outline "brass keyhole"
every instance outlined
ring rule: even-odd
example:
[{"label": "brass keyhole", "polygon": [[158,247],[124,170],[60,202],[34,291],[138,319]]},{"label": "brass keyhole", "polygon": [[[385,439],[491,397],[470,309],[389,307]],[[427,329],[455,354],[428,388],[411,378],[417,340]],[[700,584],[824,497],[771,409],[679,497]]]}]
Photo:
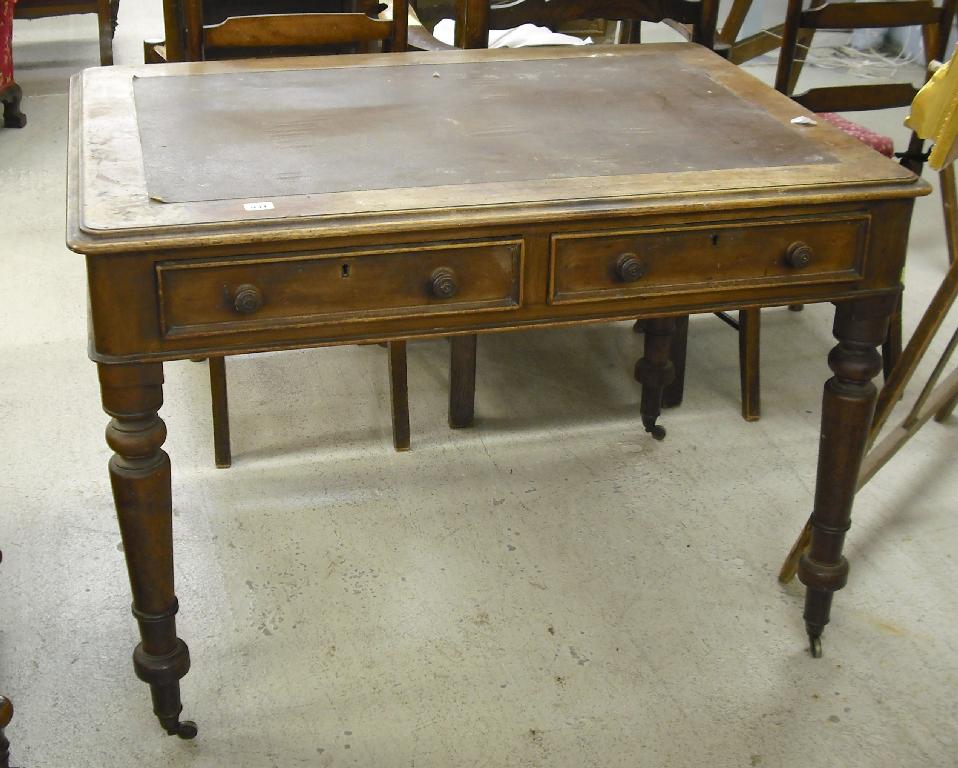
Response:
[{"label": "brass keyhole", "polygon": [[350,277],[350,266],[347,262],[341,265],[341,277],[344,279]]}]

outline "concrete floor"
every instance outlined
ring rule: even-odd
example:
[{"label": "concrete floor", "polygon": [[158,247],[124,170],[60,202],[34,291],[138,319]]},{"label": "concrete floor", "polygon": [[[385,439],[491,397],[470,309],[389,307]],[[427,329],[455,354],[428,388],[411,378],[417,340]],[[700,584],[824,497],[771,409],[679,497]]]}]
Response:
[{"label": "concrete floor", "polygon": [[[129,660],[136,634],[109,489],[95,370],[85,357],[84,261],[65,249],[63,217],[67,74],[98,62],[92,16],[16,24],[15,54],[29,122],[26,130],[0,130],[2,380],[0,414],[6,468],[0,487],[0,614],[0,690],[14,698],[13,764],[33,768],[137,766],[334,766],[444,768],[451,766],[863,766],[957,766],[958,603],[955,586],[958,420],[929,426],[860,494],[847,552],[853,564],[850,586],[837,597],[822,661],[806,653],[800,586],[779,587],[775,577],[780,561],[810,510],[826,352],[830,347],[830,306],[764,313],[763,420],[749,425],[739,418],[736,337],[708,315],[692,321],[686,403],[663,418],[670,436],[656,444],[637,425],[638,390],[630,375],[642,341],[624,324],[485,337],[480,342],[477,426],[454,434],[445,427],[446,344],[419,342],[409,348],[414,450],[400,456],[390,449],[385,353],[373,346],[243,357],[229,361],[235,462],[231,470],[213,469],[206,367],[185,361],[167,365],[166,416],[173,465],[180,631],[191,647],[194,667],[183,683],[185,716],[199,721],[200,737],[189,743],[162,736]],[[937,196],[918,203],[907,275],[906,322],[910,329],[943,273],[946,259]],[[123,0],[117,43],[117,62],[136,62],[141,39],[160,31],[159,3]],[[876,118],[903,142],[900,114]],[[763,59],[752,70],[768,79],[771,64]]]}]

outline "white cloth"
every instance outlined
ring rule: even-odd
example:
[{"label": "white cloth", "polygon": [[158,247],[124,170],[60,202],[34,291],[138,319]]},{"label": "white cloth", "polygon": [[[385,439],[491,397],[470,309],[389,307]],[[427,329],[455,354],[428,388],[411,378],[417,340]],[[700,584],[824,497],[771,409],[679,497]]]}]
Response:
[{"label": "white cloth", "polygon": [[[591,38],[582,39],[574,36],[553,32],[547,28],[529,24],[524,24],[516,28],[504,30],[490,30],[488,48],[513,48],[533,46],[560,45],[584,45],[593,43]],[[451,19],[442,19],[436,25],[433,31],[433,36],[441,42],[450,45],[454,45],[455,29],[455,21]]]}]

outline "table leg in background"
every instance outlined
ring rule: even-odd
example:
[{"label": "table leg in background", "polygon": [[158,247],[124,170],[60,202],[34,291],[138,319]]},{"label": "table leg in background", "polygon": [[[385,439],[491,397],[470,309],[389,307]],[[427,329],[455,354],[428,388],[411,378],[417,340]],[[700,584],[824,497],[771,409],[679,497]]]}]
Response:
[{"label": "table leg in background", "polygon": [[673,316],[667,318],[654,318],[644,321],[644,355],[635,365],[635,378],[642,386],[640,412],[644,428],[657,440],[663,440],[667,431],[660,425],[655,422],[661,413],[665,388],[675,379],[675,367],[671,358],[671,347],[676,328],[676,320]]}]

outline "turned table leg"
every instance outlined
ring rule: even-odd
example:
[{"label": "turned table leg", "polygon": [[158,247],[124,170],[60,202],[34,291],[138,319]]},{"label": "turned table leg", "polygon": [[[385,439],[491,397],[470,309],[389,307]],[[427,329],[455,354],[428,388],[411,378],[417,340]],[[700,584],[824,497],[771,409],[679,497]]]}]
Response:
[{"label": "turned table leg", "polygon": [[671,346],[676,327],[676,318],[654,318],[645,321],[644,356],[636,363],[634,375],[636,380],[642,385],[640,409],[643,426],[655,439],[662,440],[666,435],[666,429],[655,423],[661,412],[663,401],[663,394],[666,388],[675,379],[675,367],[671,358]]},{"label": "turned table leg", "polygon": [[169,458],[161,448],[166,436],[166,426],[157,413],[162,403],[162,363],[145,364],[99,365],[99,376],[104,410],[112,417],[106,431],[107,442],[115,452],[109,463],[109,471],[133,597],[133,613],[139,625],[141,642],[133,652],[134,671],[139,678],[150,685],[155,713],[166,732],[188,739],[196,735],[196,725],[189,721],[179,721],[181,706],[179,681],[190,668],[187,645],[176,636],[175,620],[178,604],[174,593],[173,568],[171,479]]},{"label": "turned table leg", "polygon": [[838,342],[829,355],[829,366],[835,375],[824,386],[821,436],[814,507],[811,518],[811,544],[799,561],[798,576],[807,587],[804,615],[812,657],[821,657],[821,635],[828,622],[833,593],[846,585],[849,567],[842,551],[845,535],[850,526],[850,517],[860,469],[875,408],[877,389],[871,380],[882,370],[882,360],[877,348],[886,337],[889,319],[898,297],[890,296],[845,302],[837,305],[833,333]]}]

